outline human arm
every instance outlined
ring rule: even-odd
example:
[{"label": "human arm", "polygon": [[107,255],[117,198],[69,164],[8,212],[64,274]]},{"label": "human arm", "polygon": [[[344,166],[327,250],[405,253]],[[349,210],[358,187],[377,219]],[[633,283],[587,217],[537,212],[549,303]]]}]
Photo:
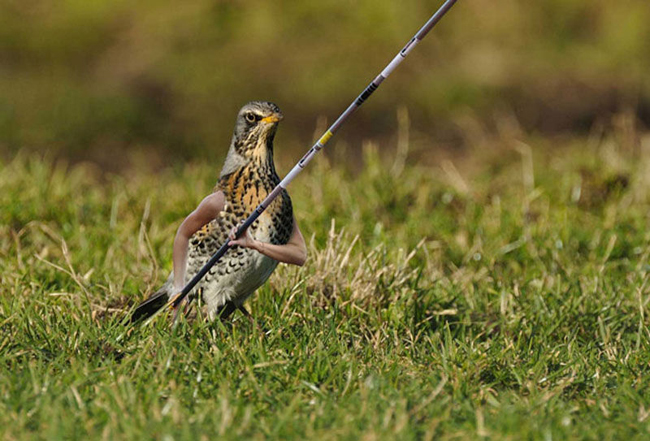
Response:
[{"label": "human arm", "polygon": [[223,210],[225,203],[225,197],[222,191],[218,191],[204,198],[195,210],[190,213],[181,224],[178,229],[174,240],[173,249],[173,257],[174,291],[180,291],[184,286],[187,263],[189,239],[195,233],[205,225],[217,217],[219,213]]},{"label": "human arm", "polygon": [[278,261],[299,266],[303,266],[307,257],[307,251],[305,242],[294,216],[293,221],[293,227],[291,236],[287,244],[279,245],[259,241],[253,238],[248,229],[240,238],[235,238],[236,232],[236,228],[232,229],[230,235],[230,244],[250,248]]}]

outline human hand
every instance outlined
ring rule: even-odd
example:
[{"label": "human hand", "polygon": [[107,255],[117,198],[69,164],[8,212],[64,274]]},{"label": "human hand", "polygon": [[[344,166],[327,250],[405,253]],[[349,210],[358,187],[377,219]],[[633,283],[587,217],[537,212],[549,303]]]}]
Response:
[{"label": "human hand", "polygon": [[230,241],[230,245],[235,245],[243,247],[248,248],[256,249],[256,244],[257,242],[252,236],[248,227],[243,234],[237,239],[236,234],[239,227],[233,227],[229,234]]}]

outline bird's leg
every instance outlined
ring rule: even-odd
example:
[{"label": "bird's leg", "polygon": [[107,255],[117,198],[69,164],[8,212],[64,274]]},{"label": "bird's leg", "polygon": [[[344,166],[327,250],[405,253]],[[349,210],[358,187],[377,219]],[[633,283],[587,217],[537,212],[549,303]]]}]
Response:
[{"label": "bird's leg", "polygon": [[179,316],[183,306],[186,301],[184,298],[178,305],[174,306],[172,302],[172,308],[173,312],[172,317],[172,327],[175,327],[177,323]]},{"label": "bird's leg", "polygon": [[169,302],[171,306],[173,311],[172,320],[172,326],[175,326],[182,311],[182,315],[187,316],[190,310],[192,301],[194,298],[193,296],[184,298],[178,305],[174,306],[173,304],[176,299],[181,294],[179,293]]},{"label": "bird's leg", "polygon": [[235,310],[239,310],[249,321],[259,329],[261,329],[258,323],[254,319],[250,313],[246,309],[243,305],[236,305],[231,301],[227,301],[224,305],[220,306],[217,310],[215,317],[219,317],[224,323]]},{"label": "bird's leg", "polygon": [[221,321],[226,321],[231,314],[237,309],[234,303],[228,300],[225,304],[220,306],[217,310],[215,316],[221,319]]},{"label": "bird's leg", "polygon": [[252,320],[252,316],[246,309],[243,305],[239,305],[238,307],[237,305],[237,309],[241,312],[248,318]]},{"label": "bird's leg", "polygon": [[263,328],[253,317],[242,304],[236,307],[245,317],[247,317],[251,324],[256,327],[258,331],[259,331],[263,334],[265,334],[265,332]]},{"label": "bird's leg", "polygon": [[183,311],[183,315],[186,317],[188,317],[188,315],[191,309],[192,305],[192,301],[195,298],[191,297],[185,302],[185,307]]}]

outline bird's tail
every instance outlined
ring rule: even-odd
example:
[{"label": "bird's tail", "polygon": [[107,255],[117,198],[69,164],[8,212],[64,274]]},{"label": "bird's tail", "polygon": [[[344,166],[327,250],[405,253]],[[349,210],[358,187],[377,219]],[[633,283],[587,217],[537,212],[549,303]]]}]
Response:
[{"label": "bird's tail", "polygon": [[171,297],[172,291],[172,285],[168,280],[159,290],[154,293],[146,300],[137,307],[133,312],[130,319],[132,324],[151,317],[156,314],[159,310],[165,306]]}]

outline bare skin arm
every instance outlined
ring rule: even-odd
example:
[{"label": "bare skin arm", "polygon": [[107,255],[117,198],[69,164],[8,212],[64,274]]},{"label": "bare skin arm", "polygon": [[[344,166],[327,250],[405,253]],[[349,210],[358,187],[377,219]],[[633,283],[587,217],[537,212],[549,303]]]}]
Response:
[{"label": "bare skin arm", "polygon": [[225,198],[223,192],[218,191],[204,198],[197,208],[185,218],[178,229],[175,238],[173,246],[173,257],[174,291],[180,291],[184,287],[187,262],[189,240],[191,236],[208,223],[216,218],[223,209],[225,205]]},{"label": "bare skin arm", "polygon": [[263,254],[280,262],[291,264],[299,266],[303,266],[307,257],[307,251],[305,242],[294,216],[293,223],[293,230],[289,242],[284,245],[277,245],[259,241],[253,238],[248,230],[239,238],[235,239],[236,228],[233,228],[230,233],[231,244],[253,249]]}]

